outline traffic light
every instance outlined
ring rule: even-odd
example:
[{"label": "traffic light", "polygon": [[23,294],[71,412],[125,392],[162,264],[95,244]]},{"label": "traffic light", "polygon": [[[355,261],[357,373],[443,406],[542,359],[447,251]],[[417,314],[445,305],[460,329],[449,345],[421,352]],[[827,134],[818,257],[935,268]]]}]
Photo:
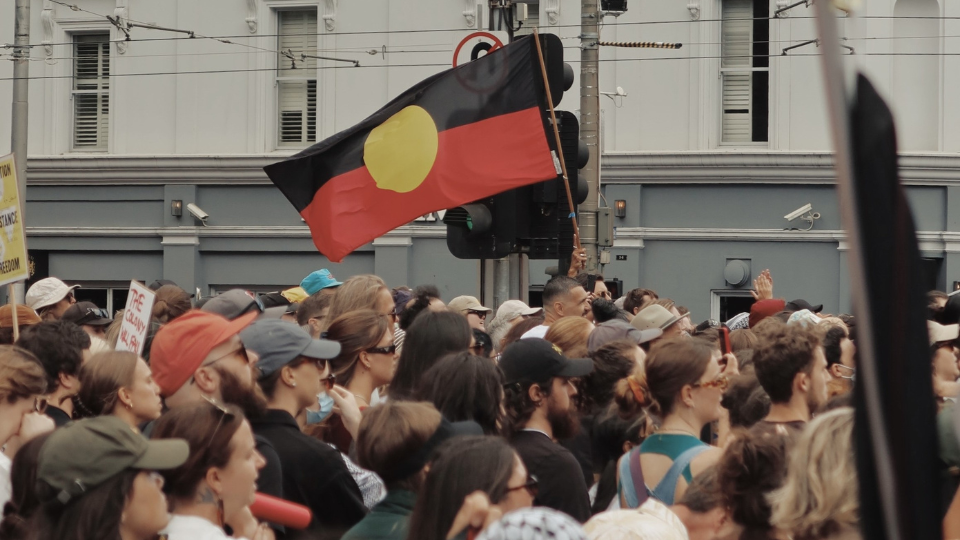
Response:
[{"label": "traffic light", "polygon": [[[442,219],[447,227],[447,244],[451,254],[460,259],[492,259],[523,251],[528,253],[531,259],[550,259],[560,257],[565,250],[568,259],[572,250],[573,234],[562,176],[544,182],[511,190],[449,210]],[[587,193],[585,183],[581,188],[576,170],[585,164],[586,147],[580,148],[578,123],[575,115],[565,111],[555,111],[561,138],[561,144],[575,205],[585,200]],[[558,104],[567,90],[574,84],[574,74],[572,67],[563,61],[563,46],[560,38],[552,34],[539,34],[547,73],[547,80],[554,106]],[[547,139],[551,150],[556,146],[548,111],[544,111],[547,122]],[[544,91],[543,105],[547,104]],[[542,78],[537,70],[536,79]]]}]

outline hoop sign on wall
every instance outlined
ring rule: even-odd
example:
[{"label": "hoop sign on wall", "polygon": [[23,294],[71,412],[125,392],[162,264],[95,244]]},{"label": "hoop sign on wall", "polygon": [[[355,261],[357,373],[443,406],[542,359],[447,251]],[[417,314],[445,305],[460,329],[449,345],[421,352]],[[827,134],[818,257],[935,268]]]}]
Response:
[{"label": "hoop sign on wall", "polygon": [[453,68],[476,59],[505,45],[509,40],[507,33],[502,31],[489,32],[483,31],[478,32],[473,32],[461,39],[454,49],[453,62]]}]

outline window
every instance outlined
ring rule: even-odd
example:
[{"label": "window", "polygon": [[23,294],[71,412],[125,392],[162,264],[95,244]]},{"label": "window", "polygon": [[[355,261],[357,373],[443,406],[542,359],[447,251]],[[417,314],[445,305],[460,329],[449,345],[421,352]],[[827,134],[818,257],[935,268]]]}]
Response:
[{"label": "window", "polygon": [[73,148],[79,150],[107,150],[109,115],[109,56],[110,50],[109,33],[74,35],[74,71],[72,96],[74,107]]},{"label": "window", "polygon": [[302,146],[306,144],[316,142],[317,120],[317,59],[300,55],[317,55],[317,10],[278,11],[278,62],[277,77],[278,99],[278,146]]},{"label": "window", "polygon": [[769,6],[767,0],[722,0],[721,55],[722,143],[755,143],[768,141],[769,32]]}]

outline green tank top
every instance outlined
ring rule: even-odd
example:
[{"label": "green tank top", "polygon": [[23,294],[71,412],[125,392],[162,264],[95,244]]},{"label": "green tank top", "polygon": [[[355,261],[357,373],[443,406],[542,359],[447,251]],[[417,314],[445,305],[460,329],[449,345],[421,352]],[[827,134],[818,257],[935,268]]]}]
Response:
[{"label": "green tank top", "polygon": [[[690,449],[699,446],[706,446],[699,438],[687,434],[655,433],[647,438],[641,445],[640,450],[640,454],[645,454],[649,453],[662,455],[668,457],[672,461],[685,452]],[[692,482],[692,473],[689,465],[682,470],[682,475],[688,484]]]}]

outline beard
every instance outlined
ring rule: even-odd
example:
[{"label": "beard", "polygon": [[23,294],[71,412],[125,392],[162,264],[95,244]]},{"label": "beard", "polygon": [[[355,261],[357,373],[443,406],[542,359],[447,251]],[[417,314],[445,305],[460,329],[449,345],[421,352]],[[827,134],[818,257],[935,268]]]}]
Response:
[{"label": "beard", "polygon": [[547,405],[547,419],[550,424],[553,433],[553,437],[558,440],[563,440],[573,438],[579,431],[580,426],[579,417],[575,408],[571,406],[565,410],[557,407],[551,399]]},{"label": "beard", "polygon": [[218,366],[213,367],[219,373],[221,382],[220,390],[223,403],[235,405],[241,408],[247,418],[257,418],[263,416],[267,409],[267,400],[259,386],[254,382],[249,386],[245,385],[236,375],[229,371],[222,369]]}]

